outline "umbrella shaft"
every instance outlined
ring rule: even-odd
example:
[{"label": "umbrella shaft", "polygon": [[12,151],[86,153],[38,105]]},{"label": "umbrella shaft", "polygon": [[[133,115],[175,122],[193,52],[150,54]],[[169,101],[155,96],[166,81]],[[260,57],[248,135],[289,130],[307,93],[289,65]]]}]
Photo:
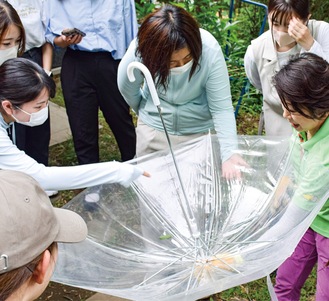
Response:
[{"label": "umbrella shaft", "polygon": [[[191,209],[188,205],[188,200],[187,196],[181,177],[179,170],[173,150],[168,132],[164,122],[160,106],[157,106],[157,107],[161,120],[165,133],[166,137],[173,160],[175,168],[182,191],[185,201],[186,205],[185,207],[182,205],[180,199],[179,202],[181,207],[187,221],[191,235],[194,237],[198,237],[199,236],[199,232],[197,228],[195,223],[195,219],[193,213]],[[186,210],[188,211],[186,214]]]}]

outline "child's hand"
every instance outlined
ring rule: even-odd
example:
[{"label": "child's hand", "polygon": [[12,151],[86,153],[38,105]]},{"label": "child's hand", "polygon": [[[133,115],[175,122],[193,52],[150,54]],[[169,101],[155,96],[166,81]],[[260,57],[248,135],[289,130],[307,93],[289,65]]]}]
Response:
[{"label": "child's hand", "polygon": [[278,211],[279,208],[284,207],[286,206],[289,201],[289,199],[287,196],[286,192],[288,187],[291,183],[291,181],[288,176],[283,176],[279,181],[276,187],[276,189],[273,196],[271,204],[271,213],[273,214]]}]

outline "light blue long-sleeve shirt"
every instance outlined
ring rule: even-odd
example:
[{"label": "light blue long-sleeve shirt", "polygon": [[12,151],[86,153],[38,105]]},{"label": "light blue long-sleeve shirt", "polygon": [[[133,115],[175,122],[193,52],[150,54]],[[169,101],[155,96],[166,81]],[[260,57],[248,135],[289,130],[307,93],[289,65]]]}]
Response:
[{"label": "light blue long-sleeve shirt", "polygon": [[88,51],[93,52],[104,51],[111,52],[113,59],[121,59],[130,43],[137,33],[137,23],[134,0],[84,0],[80,1],[70,0],[61,1],[57,0],[46,0],[47,14],[49,18],[46,34],[46,38],[49,42],[53,43],[55,37],[61,35],[62,30],[66,28],[77,28],[86,33],[86,35],[79,44],[69,46],[74,50]]},{"label": "light blue long-sleeve shirt", "polygon": [[[177,135],[185,135],[206,132],[210,129],[215,129],[221,144],[222,159],[225,160],[232,155],[232,151],[237,148],[236,141],[236,126],[231,97],[229,77],[224,57],[220,46],[215,38],[207,31],[200,29],[202,41],[202,54],[200,58],[199,65],[189,82],[189,71],[179,75],[173,75],[169,77],[169,83],[166,91],[161,88],[157,88],[157,92],[161,103],[162,112],[167,129],[170,134]],[[144,81],[143,75],[137,70],[133,71],[136,78],[135,82],[130,82],[127,76],[127,68],[130,62],[141,60],[135,54],[137,40],[133,40],[119,66],[118,75],[118,85],[120,90],[126,101],[139,116],[144,123],[158,130],[163,131],[163,126],[156,107],[153,103],[149,90],[146,84],[142,85]]]}]

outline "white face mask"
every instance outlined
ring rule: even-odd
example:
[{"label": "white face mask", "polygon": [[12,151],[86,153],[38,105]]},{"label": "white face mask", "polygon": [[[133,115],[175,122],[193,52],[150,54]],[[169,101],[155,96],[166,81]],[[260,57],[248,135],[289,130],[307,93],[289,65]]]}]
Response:
[{"label": "white face mask", "polygon": [[18,50],[18,46],[13,46],[13,47],[6,49],[0,50],[0,65],[1,65],[7,60],[12,58],[16,58],[17,56]]},{"label": "white face mask", "polygon": [[170,71],[171,75],[178,75],[182,74],[186,72],[191,68],[193,64],[193,60],[190,61],[184,65],[183,66],[171,68]]},{"label": "white face mask", "polygon": [[25,111],[18,107],[17,107],[18,109],[26,114],[30,115],[30,120],[27,122],[19,121],[13,114],[12,116],[15,120],[17,123],[32,127],[36,126],[41,125],[48,119],[49,110],[48,109],[48,103],[47,106],[39,111],[34,113],[29,113]]},{"label": "white face mask", "polygon": [[278,31],[273,29],[273,35],[274,39],[280,47],[283,47],[292,43],[296,41],[288,34],[289,33]]}]

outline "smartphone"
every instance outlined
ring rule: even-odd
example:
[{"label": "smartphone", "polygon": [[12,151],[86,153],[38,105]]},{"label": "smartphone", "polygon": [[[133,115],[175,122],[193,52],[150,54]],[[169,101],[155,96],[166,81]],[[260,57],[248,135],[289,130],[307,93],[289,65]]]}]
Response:
[{"label": "smartphone", "polygon": [[85,35],[87,34],[82,31],[76,28],[71,28],[69,29],[64,29],[61,34],[67,36],[73,36],[78,34],[82,36],[83,37],[87,36]]}]

